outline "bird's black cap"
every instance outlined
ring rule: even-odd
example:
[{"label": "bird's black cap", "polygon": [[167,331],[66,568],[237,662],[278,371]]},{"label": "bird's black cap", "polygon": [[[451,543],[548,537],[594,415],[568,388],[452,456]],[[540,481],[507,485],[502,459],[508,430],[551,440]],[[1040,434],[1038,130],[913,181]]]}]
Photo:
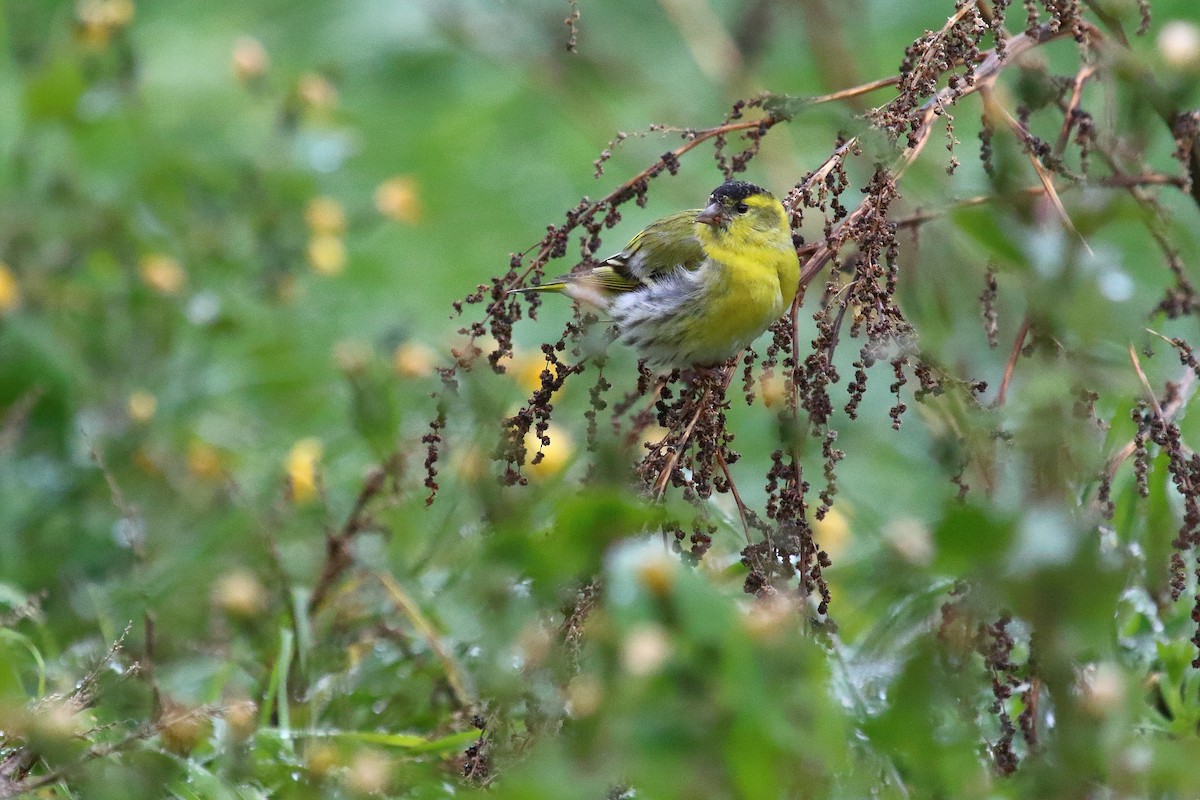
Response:
[{"label": "bird's black cap", "polygon": [[710,196],[710,202],[739,202],[750,196],[758,194],[770,194],[764,188],[744,181],[728,181],[715,189]]}]

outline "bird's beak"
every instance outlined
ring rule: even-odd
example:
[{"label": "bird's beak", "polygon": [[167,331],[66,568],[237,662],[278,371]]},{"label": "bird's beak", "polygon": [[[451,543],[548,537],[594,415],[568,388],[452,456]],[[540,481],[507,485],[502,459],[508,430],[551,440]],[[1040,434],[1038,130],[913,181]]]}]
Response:
[{"label": "bird's beak", "polygon": [[720,225],[724,220],[723,209],[719,203],[714,202],[709,205],[698,214],[695,221],[701,223],[714,226]]}]

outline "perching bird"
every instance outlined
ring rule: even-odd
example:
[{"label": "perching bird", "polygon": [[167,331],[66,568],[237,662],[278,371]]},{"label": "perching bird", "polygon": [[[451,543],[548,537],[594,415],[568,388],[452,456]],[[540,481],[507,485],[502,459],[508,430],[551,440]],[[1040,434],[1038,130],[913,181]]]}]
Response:
[{"label": "perching bird", "polygon": [[587,271],[561,276],[547,283],[514,291],[563,293],[607,312],[618,329],[618,340],[630,346],[653,367],[665,368],[704,366],[722,363],[748,346],[790,306],[798,289],[799,265],[783,205],[763,188],[743,181],[729,181],[712,191],[706,208],[679,212],[655,221],[635,236],[622,251]]}]

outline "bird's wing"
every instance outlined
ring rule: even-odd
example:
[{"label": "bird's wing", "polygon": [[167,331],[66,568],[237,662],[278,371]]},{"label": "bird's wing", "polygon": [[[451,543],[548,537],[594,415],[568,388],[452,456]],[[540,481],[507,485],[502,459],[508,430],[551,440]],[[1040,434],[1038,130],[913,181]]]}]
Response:
[{"label": "bird's wing", "polygon": [[620,294],[634,290],[646,283],[671,273],[680,268],[696,270],[705,259],[703,248],[693,232],[697,210],[687,210],[655,221],[635,236],[623,251],[609,258],[588,270],[559,276],[541,285],[512,290],[516,292],[533,292],[546,291],[571,293],[570,286],[601,293]]},{"label": "bird's wing", "polygon": [[602,291],[620,293],[631,291],[641,285],[642,281],[617,269],[609,260],[585,272],[564,276],[565,280],[578,284],[585,284],[591,287]]},{"label": "bird's wing", "polygon": [[512,289],[507,293],[536,293],[543,292],[564,293],[576,297],[586,297],[589,301],[603,306],[602,298],[607,294],[619,294],[634,290],[642,285],[642,281],[629,275],[623,274],[606,262],[588,270],[559,276],[537,285]]},{"label": "bird's wing", "polygon": [[639,282],[652,281],[681,267],[690,270],[698,269],[705,257],[703,248],[693,232],[696,216],[700,213],[699,209],[683,211],[660,219],[652,223],[634,237],[622,252],[606,260],[603,264],[622,277]]}]

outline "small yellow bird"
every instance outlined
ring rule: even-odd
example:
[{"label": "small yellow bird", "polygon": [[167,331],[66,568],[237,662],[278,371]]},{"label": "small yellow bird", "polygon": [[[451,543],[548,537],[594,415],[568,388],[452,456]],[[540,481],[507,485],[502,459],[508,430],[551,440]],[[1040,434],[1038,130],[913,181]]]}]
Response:
[{"label": "small yellow bird", "polygon": [[605,310],[617,326],[618,340],[632,347],[655,368],[680,368],[721,364],[747,347],[791,305],[798,288],[799,264],[783,204],[763,188],[743,181],[729,181],[712,191],[707,207],[676,213],[653,222],[630,241],[625,249],[589,270],[562,276],[540,285],[514,290],[520,292],[558,292]]}]

